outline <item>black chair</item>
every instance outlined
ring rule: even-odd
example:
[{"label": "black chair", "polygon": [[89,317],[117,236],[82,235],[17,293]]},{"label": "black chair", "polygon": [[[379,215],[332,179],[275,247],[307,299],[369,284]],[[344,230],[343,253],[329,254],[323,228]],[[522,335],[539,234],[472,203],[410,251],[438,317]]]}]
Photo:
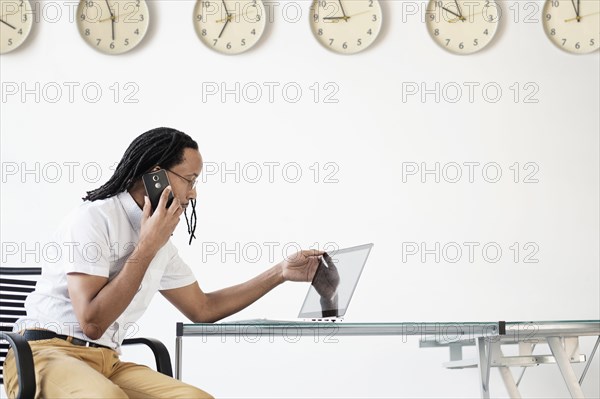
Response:
[{"label": "black chair", "polygon": [[[21,316],[25,316],[24,302],[28,294],[33,291],[37,282],[37,278],[41,273],[41,267],[1,267],[0,268],[0,341],[8,341],[0,343],[0,385],[4,385],[3,374],[4,361],[9,348],[13,348],[17,370],[19,383],[18,398],[31,398],[35,396],[36,385],[32,353],[28,342],[20,335],[12,332],[14,324]],[[173,377],[169,352],[163,343],[155,339],[149,338],[133,338],[123,340],[123,345],[144,344],[151,348],[155,358],[157,371],[168,376]],[[24,280],[21,276],[29,276]]]}]

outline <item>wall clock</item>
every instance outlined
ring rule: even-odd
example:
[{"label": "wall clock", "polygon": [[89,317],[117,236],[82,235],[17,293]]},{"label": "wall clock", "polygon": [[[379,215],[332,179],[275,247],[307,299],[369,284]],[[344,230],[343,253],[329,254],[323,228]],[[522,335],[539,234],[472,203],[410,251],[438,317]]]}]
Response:
[{"label": "wall clock", "polygon": [[261,0],[198,0],[194,10],[194,27],[201,41],[210,48],[224,54],[239,54],[249,50],[259,41],[264,32],[266,24],[265,8]]},{"label": "wall clock", "polygon": [[353,54],[363,51],[373,44],[380,32],[382,24],[382,10],[377,0],[314,0],[310,9],[310,22],[312,31],[317,40],[326,48],[335,52],[343,54]]},{"label": "wall clock", "polygon": [[544,6],[543,13],[543,26],[547,36],[555,45],[561,49],[571,53],[581,54],[593,52],[600,48],[600,1],[596,0],[547,0]]},{"label": "wall clock", "polygon": [[14,50],[25,42],[31,31],[33,20],[33,13],[29,0],[0,0],[0,54],[4,54]]},{"label": "wall clock", "polygon": [[429,32],[434,41],[443,48],[455,54],[470,54],[480,51],[491,42],[497,31],[500,13],[499,7],[494,0],[430,0],[426,13],[426,25]]},{"label": "wall clock", "polygon": [[125,53],[136,47],[143,39],[148,29],[149,23],[149,11],[145,0],[80,0],[77,11],[77,26],[82,37],[90,46],[104,53],[113,55]]}]

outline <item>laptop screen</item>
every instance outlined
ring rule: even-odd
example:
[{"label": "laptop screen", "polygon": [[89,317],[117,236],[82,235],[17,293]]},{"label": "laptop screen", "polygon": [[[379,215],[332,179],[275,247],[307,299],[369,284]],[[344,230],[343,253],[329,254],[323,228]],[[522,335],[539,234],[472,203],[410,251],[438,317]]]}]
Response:
[{"label": "laptop screen", "polygon": [[336,250],[325,255],[316,272],[298,317],[303,318],[327,318],[342,317],[346,311],[359,279],[373,244],[366,244],[359,246]]}]

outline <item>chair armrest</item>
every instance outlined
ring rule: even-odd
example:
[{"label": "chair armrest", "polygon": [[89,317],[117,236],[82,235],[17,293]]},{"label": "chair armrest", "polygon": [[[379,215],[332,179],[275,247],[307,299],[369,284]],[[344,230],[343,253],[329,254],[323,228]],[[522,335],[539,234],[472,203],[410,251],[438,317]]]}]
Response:
[{"label": "chair armrest", "polygon": [[4,340],[9,342],[10,347],[12,347],[15,360],[18,378],[19,388],[17,399],[25,399],[34,398],[36,389],[35,373],[32,352],[27,340],[17,333],[5,332],[0,332],[0,340]]},{"label": "chair armrest", "polygon": [[147,345],[151,349],[153,353],[155,358],[157,371],[170,377],[173,377],[171,361],[169,353],[165,345],[160,341],[156,339],[152,338],[133,338],[129,339],[125,339],[122,344],[125,345],[142,344]]}]

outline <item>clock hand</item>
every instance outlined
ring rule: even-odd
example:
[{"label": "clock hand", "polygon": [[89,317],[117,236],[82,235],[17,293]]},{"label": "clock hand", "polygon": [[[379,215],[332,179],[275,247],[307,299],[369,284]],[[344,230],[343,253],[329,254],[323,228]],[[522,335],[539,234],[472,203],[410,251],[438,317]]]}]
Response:
[{"label": "clock hand", "polygon": [[[577,17],[578,15],[581,19],[580,14],[580,0],[577,0]],[[580,21],[579,19],[578,22]]]},{"label": "clock hand", "polygon": [[102,19],[98,21],[99,23],[104,22],[110,20],[116,20],[118,16],[119,15],[113,15],[113,16],[106,18]]},{"label": "clock hand", "polygon": [[[464,21],[465,19],[465,17],[454,12],[442,6],[442,9],[448,12],[449,13],[454,15],[459,18],[459,19]],[[433,11],[429,12],[432,13],[433,13]]]},{"label": "clock hand", "polygon": [[0,19],[0,23],[1,22],[12,28],[12,29],[16,29],[15,27],[2,19]]},{"label": "clock hand", "polygon": [[111,24],[112,38],[113,42],[115,40],[115,36],[114,23],[115,23],[114,19],[114,15],[107,0],[105,0],[105,2],[109,11],[109,13],[111,17]]},{"label": "clock hand", "polygon": [[231,15],[227,9],[227,8],[226,4],[224,0],[222,0],[223,5],[226,13],[228,17]]},{"label": "clock hand", "polygon": [[346,22],[347,20],[346,16],[347,17],[342,4],[341,0],[338,0],[338,2],[339,2],[342,13],[345,20]]},{"label": "clock hand", "polygon": [[369,10],[368,10],[354,14],[350,16],[328,17],[324,17],[323,20],[332,20],[336,21],[344,19],[344,21],[362,14],[370,13],[373,11]]},{"label": "clock hand", "polygon": [[574,0],[571,0],[571,2],[576,14],[576,18],[579,22],[580,15],[579,17],[579,12],[576,6],[575,7],[575,3]]},{"label": "clock hand", "polygon": [[[218,23],[224,22],[228,19],[230,19],[230,20],[234,17],[239,16],[237,15],[244,16],[248,16],[252,15],[250,13],[242,14],[244,13],[240,14],[230,13],[228,16],[228,17],[218,20],[215,22]],[[257,11],[256,7],[255,8]]]},{"label": "clock hand", "polygon": [[462,17],[464,22],[464,20],[463,15],[461,10],[458,4],[457,0],[454,0],[455,3],[459,12],[461,19]]},{"label": "clock hand", "polygon": [[566,19],[563,21],[567,22],[571,22],[575,20],[579,20],[578,21],[585,17],[591,16],[595,15],[600,14],[600,10],[599,12],[596,12],[592,13],[577,17]]},{"label": "clock hand", "polygon": [[223,31],[224,33],[225,28],[229,22],[231,18],[230,17],[229,15],[228,18],[227,18],[223,27],[219,35],[218,36],[219,40],[221,38]]}]

